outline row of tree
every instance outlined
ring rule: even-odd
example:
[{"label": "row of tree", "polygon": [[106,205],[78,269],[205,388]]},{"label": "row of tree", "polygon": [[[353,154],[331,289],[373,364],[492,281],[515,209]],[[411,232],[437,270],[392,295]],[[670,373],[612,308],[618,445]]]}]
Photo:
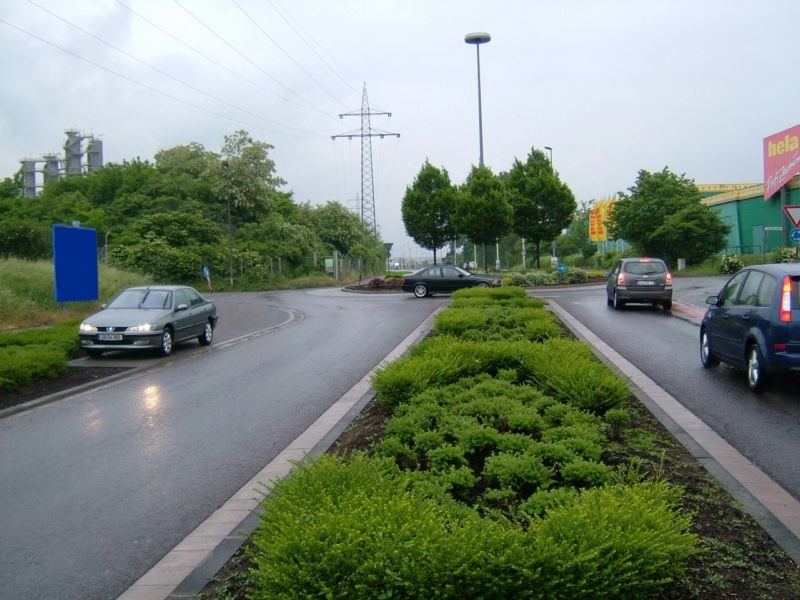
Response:
[{"label": "row of tree", "polygon": [[[496,175],[486,166],[474,166],[463,185],[453,185],[446,170],[433,166],[426,160],[411,186],[407,188],[402,205],[402,216],[407,234],[419,245],[433,251],[436,263],[438,250],[462,237],[481,245],[495,243],[508,234],[513,233],[531,243],[537,265],[540,261],[542,243],[555,239],[570,223],[576,210],[576,201],[569,187],[561,181],[543,152],[532,148],[525,163],[515,160],[510,171]],[[487,269],[487,253],[483,251],[484,269]]]},{"label": "row of tree", "polygon": [[[446,169],[433,166],[426,160],[414,181],[406,190],[402,205],[402,215],[407,234],[419,245],[433,251],[436,263],[438,250],[449,244],[455,248],[459,240],[483,246],[484,270],[488,263],[485,245],[503,242],[503,247],[516,246],[517,239],[531,244],[536,265],[540,267],[542,250],[556,242],[562,255],[579,254],[588,258],[596,252],[596,247],[589,239],[589,217],[592,207],[591,201],[578,207],[571,189],[559,178],[543,151],[532,149],[524,163],[516,159],[509,171],[496,175],[486,166],[473,167],[464,185],[452,184]],[[625,192],[621,192],[607,223],[611,239],[621,239],[632,245],[634,253],[661,257],[673,264],[681,257],[692,263],[700,262],[725,248],[729,228],[714,211],[701,202],[702,197],[693,180],[673,173],[666,167],[660,172],[639,171],[636,183]]]},{"label": "row of tree", "polygon": [[111,165],[82,177],[69,177],[48,183],[36,198],[22,197],[21,174],[0,182],[0,255],[34,259],[52,257],[50,225],[78,221],[83,226],[97,229],[99,249],[105,250],[110,263],[150,274],[163,281],[196,281],[205,265],[219,279],[227,275],[232,263],[237,280],[262,278],[281,270],[284,275],[296,276],[324,269],[324,258],[334,252],[383,266],[386,254],[383,243],[340,203],[332,201],[320,206],[294,203],[291,193],[278,189],[286,183],[278,177],[268,151],[273,147],[240,130],[226,137],[220,154],[193,143],[159,151],[152,161],[133,160]]}]

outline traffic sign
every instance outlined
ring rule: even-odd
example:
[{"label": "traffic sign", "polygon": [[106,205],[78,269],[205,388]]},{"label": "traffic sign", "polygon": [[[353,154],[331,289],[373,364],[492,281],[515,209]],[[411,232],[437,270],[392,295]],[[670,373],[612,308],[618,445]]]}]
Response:
[{"label": "traffic sign", "polygon": [[800,242],[800,228],[796,228],[791,231],[790,236],[791,240],[796,243]]},{"label": "traffic sign", "polygon": [[785,205],[783,208],[786,215],[789,219],[793,226],[796,228],[800,227],[800,205]]}]

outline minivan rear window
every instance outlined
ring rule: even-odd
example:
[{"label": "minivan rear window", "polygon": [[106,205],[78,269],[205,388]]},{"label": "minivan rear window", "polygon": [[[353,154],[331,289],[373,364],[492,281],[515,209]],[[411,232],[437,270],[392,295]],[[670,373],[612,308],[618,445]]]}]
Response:
[{"label": "minivan rear window", "polygon": [[649,261],[647,262],[630,262],[624,263],[623,270],[628,273],[636,275],[643,275],[658,274],[666,272],[666,265],[660,261]]}]

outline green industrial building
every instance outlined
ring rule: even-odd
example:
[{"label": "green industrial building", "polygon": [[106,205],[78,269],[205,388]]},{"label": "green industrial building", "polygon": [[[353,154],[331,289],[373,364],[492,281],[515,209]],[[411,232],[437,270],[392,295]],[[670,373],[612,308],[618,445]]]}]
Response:
[{"label": "green industrial building", "polygon": [[736,184],[702,185],[697,186],[703,197],[703,203],[718,213],[725,223],[731,226],[724,252],[732,254],[757,254],[772,251],[778,248],[796,246],[789,237],[794,227],[785,214],[783,205],[800,205],[800,175],[790,180],[784,190],[765,201],[763,184]]}]

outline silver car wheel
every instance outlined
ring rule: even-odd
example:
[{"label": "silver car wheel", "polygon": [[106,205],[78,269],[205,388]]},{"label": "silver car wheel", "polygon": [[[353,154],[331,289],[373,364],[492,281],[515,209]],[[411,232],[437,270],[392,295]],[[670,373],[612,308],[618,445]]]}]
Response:
[{"label": "silver car wheel", "polygon": [[427,291],[427,287],[423,284],[416,284],[414,287],[414,295],[418,298],[422,298],[426,296],[428,292]]},{"label": "silver car wheel", "polygon": [[168,327],[164,329],[162,334],[161,341],[160,353],[164,356],[168,356],[171,354],[173,347],[173,337],[172,330]]},{"label": "silver car wheel", "polygon": [[485,282],[480,282],[479,284],[478,282],[478,287],[483,288],[488,288],[489,286],[489,284]]},{"label": "silver car wheel", "polygon": [[210,321],[207,321],[204,328],[203,334],[198,338],[201,345],[206,346],[211,344],[213,340],[213,327]]},{"label": "silver car wheel", "polygon": [[751,390],[756,391],[760,391],[764,386],[764,375],[761,363],[761,357],[756,343],[753,343],[749,348],[748,352],[747,369],[747,374],[748,384]]},{"label": "silver car wheel", "polygon": [[719,363],[718,359],[714,356],[711,351],[709,337],[707,331],[704,329],[701,334],[700,355],[702,367],[709,368],[717,366]]}]

